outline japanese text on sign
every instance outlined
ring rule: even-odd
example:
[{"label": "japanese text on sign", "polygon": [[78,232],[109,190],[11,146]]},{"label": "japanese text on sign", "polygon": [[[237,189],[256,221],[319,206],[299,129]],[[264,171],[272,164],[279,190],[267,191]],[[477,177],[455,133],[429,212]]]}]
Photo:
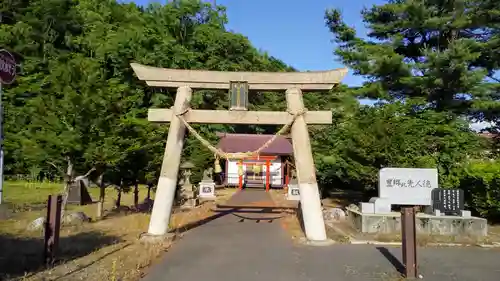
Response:
[{"label": "japanese text on sign", "polygon": [[414,180],[410,179],[408,180],[404,180],[393,178],[386,180],[386,186],[389,187],[399,187],[420,188],[432,188],[432,185],[430,180]]},{"label": "japanese text on sign", "polygon": [[464,207],[464,199],[463,190],[457,189],[443,189],[437,188],[432,191],[433,195],[432,196],[434,209],[440,210],[441,212],[451,214],[458,214]]}]

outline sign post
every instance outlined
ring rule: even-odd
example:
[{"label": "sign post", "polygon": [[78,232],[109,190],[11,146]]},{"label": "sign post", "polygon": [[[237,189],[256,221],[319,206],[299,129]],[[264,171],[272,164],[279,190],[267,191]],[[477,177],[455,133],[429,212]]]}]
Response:
[{"label": "sign post", "polygon": [[14,57],[11,53],[4,49],[0,49],[0,204],[2,204],[3,198],[3,182],[4,174],[3,176],[4,166],[4,159],[3,140],[4,136],[3,135],[3,116],[2,93],[2,84],[10,84],[15,81],[16,75],[16,69],[17,65],[16,61]]},{"label": "sign post", "polygon": [[417,262],[417,255],[416,232],[416,211],[414,207],[405,206],[401,210],[402,249],[402,253],[404,268],[404,272],[405,278],[410,279],[414,279],[418,277],[417,270],[418,267]]},{"label": "sign post", "polygon": [[52,266],[58,249],[60,229],[61,220],[62,200],[63,202],[62,195],[49,195],[47,205],[47,213],[45,225],[44,238],[44,252],[43,256],[45,264],[48,266]]}]

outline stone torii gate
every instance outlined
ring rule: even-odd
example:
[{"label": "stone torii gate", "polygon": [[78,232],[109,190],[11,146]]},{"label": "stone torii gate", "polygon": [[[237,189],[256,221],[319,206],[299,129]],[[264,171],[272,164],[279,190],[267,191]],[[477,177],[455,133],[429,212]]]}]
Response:
[{"label": "stone torii gate", "polygon": [[[323,241],[327,240],[320,199],[307,124],[332,124],[332,111],[309,111],[298,115],[305,110],[302,95],[302,91],[327,91],[340,82],[347,73],[346,68],[327,71],[313,72],[279,72],[275,73],[261,72],[230,72],[170,69],[151,67],[134,63],[130,64],[140,80],[146,81],[147,85],[155,87],[177,88],[177,93],[173,107],[169,109],[149,109],[148,121],[160,123],[170,122],[170,126],[156,194],[148,231],[148,235],[159,236],[167,235],[177,182],[179,167],[184,141],[186,126],[177,115],[184,113],[182,118],[189,123],[256,124],[268,124],[281,125],[288,124],[293,120],[291,131],[297,178],[299,184],[301,208],[306,237],[311,241]],[[259,111],[234,110],[190,110],[189,105],[192,95],[192,89],[230,89],[234,83],[242,83],[248,89],[254,91],[265,91],[286,92],[287,112]],[[247,101],[247,96],[240,96],[243,100]]]}]

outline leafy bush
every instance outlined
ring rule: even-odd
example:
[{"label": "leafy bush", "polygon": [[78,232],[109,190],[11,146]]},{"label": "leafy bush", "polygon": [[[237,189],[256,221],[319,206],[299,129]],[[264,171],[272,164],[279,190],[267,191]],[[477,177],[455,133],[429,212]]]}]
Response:
[{"label": "leafy bush", "polygon": [[467,207],[476,212],[481,216],[493,220],[500,220],[500,161],[483,161],[475,160],[468,163],[465,168],[465,174],[461,180],[460,186],[465,192]]}]

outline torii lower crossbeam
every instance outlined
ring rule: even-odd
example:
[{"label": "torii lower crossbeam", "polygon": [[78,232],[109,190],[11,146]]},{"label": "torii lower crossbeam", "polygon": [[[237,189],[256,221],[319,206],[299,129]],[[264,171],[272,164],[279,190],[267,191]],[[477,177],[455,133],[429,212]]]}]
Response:
[{"label": "torii lower crossbeam", "polygon": [[[293,120],[293,116],[287,112],[271,111],[237,111],[215,110],[190,110],[183,115],[184,119],[189,123],[220,124],[248,124],[269,125],[273,124],[278,125],[282,125],[287,124]],[[330,111],[309,111],[303,114],[306,124],[332,124],[332,115]],[[158,123],[169,122],[176,118],[172,109],[149,109],[148,116],[149,121]]]}]

